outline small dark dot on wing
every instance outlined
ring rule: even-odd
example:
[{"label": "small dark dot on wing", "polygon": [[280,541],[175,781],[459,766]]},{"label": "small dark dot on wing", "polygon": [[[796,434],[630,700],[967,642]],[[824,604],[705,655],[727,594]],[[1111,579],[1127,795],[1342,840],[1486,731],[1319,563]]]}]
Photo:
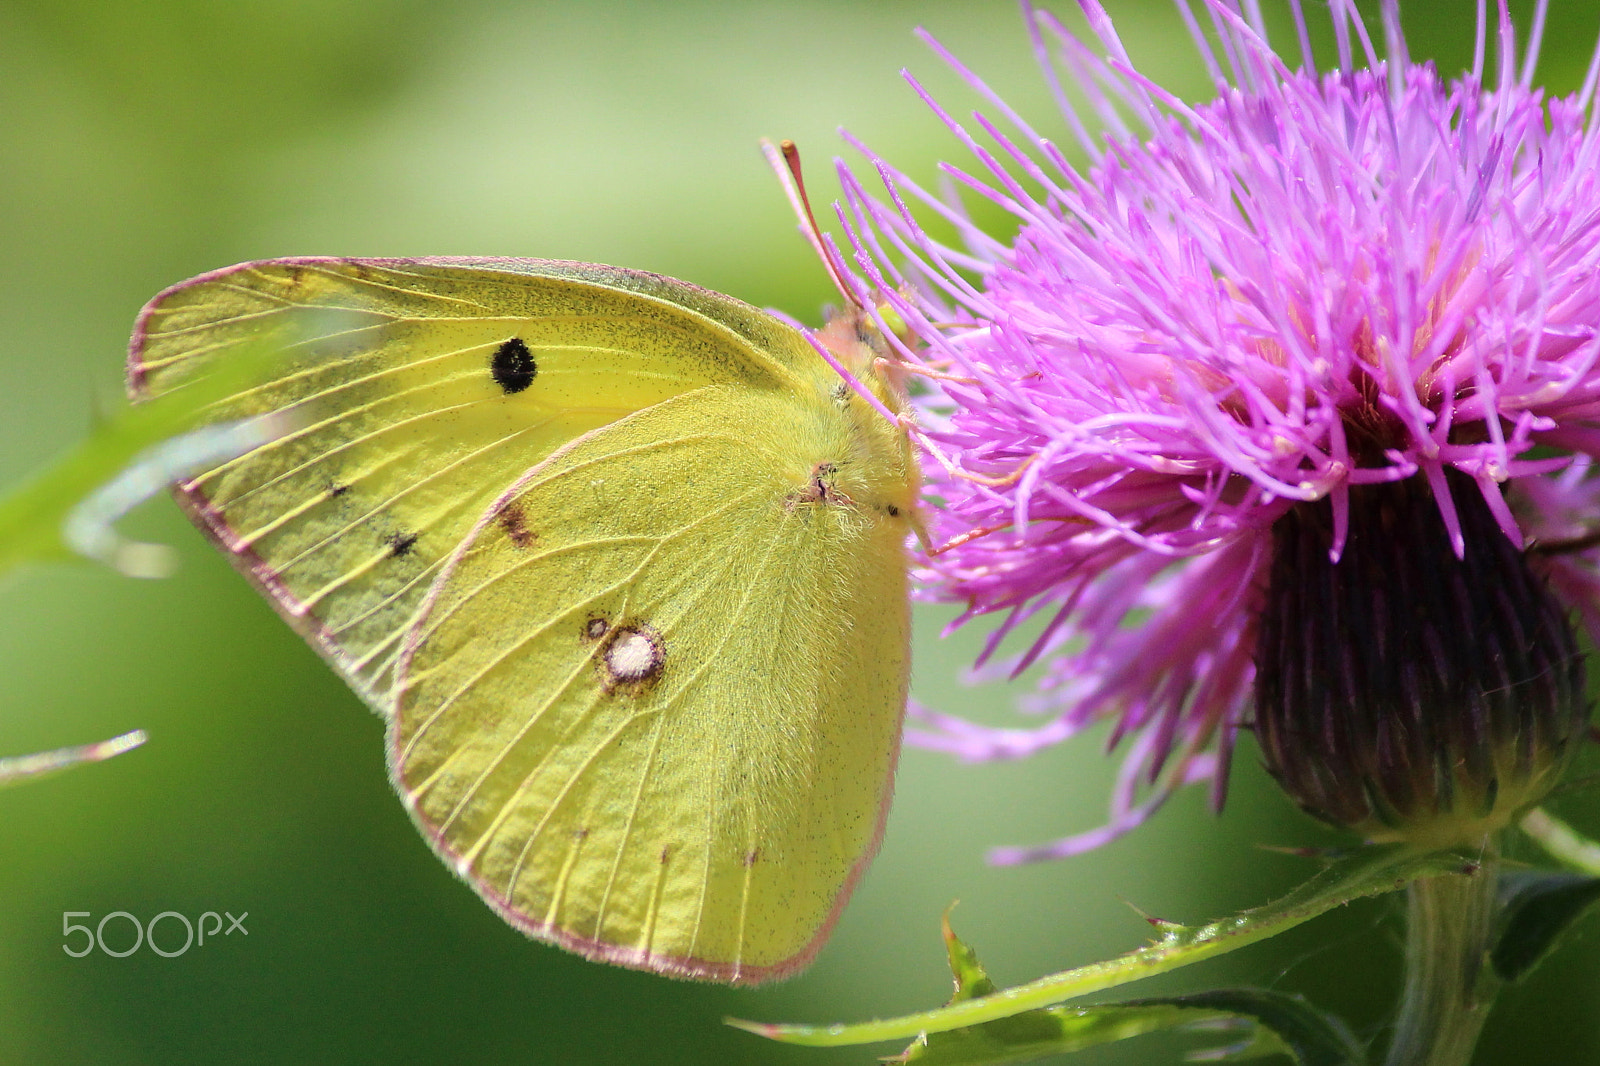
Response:
[{"label": "small dark dot on wing", "polygon": [[389,547],[391,557],[403,557],[411,552],[418,540],[418,533],[394,533],[388,537],[386,542]]},{"label": "small dark dot on wing", "polygon": [[537,538],[535,534],[527,528],[525,513],[519,503],[513,502],[506,505],[499,514],[499,523],[514,547],[525,549],[533,545]]}]

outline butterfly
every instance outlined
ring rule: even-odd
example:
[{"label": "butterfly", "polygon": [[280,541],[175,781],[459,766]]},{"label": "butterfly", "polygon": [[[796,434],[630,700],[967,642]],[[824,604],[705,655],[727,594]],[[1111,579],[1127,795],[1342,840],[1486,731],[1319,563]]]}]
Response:
[{"label": "butterfly", "polygon": [[886,815],[909,679],[908,536],[914,529],[920,478],[903,417],[906,400],[865,324],[840,323],[822,335],[846,379],[793,327],[734,299],[667,277],[603,266],[542,260],[297,258],[245,263],[184,281],[156,296],[138,318],[131,346],[128,387],[137,399],[180,389],[244,350],[269,343],[283,352],[271,374],[215,407],[218,421],[279,413],[294,425],[283,437],[176,484],[179,503],[282,615],[387,722],[388,772],[406,808],[438,855],[515,928],[593,959],[685,978],[748,984],[787,975],[811,961],[878,845]]}]

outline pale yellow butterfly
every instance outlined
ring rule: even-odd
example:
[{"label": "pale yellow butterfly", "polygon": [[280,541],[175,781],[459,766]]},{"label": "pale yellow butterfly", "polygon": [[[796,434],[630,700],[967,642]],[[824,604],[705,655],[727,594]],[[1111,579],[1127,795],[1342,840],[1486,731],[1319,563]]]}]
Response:
[{"label": "pale yellow butterfly", "polygon": [[842,378],[799,331],[739,301],[662,276],[584,264],[515,259],[301,259],[249,262],[165,290],[142,313],[133,336],[129,386],[138,397],[172,390],[244,346],[279,343],[286,353],[279,372],[218,407],[218,419],[287,411],[298,427],[286,436],[179,484],[178,499],[282,614],[389,723],[390,776],[412,816],[440,856],[516,928],[594,959],[686,977],[748,984],[793,972],[813,957],[878,844],[887,809],[909,673],[906,553],[919,486],[899,388],[877,369],[869,331],[834,330],[831,346],[853,379]]}]

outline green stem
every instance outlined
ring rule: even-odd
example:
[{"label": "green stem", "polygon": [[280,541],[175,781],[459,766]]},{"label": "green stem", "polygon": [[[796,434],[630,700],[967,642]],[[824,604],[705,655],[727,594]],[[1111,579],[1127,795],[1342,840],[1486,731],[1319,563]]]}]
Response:
[{"label": "green stem", "polygon": [[1408,890],[1405,988],[1395,1034],[1385,1066],[1464,1066],[1468,1063],[1500,983],[1487,962],[1494,912],[1498,874],[1498,855],[1491,843],[1478,867],[1468,872],[1425,877],[1412,882]]}]

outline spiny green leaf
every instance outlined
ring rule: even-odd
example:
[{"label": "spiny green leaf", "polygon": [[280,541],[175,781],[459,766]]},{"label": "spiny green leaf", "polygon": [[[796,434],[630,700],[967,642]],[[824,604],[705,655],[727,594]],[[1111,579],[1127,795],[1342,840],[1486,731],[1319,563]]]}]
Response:
[{"label": "spiny green leaf", "polygon": [[975,952],[955,934],[949,920],[950,912],[948,907],[941,919],[942,933],[955,985],[950,1003],[988,996],[996,991],[996,987],[979,961]]},{"label": "spiny green leaf", "polygon": [[991,1066],[1032,1061],[1050,1055],[1072,1052],[1137,1036],[1203,1022],[1222,1023],[1233,1019],[1224,1012],[1150,1003],[1142,1006],[1116,1005],[1077,1008],[1052,1006],[975,1026],[920,1036],[901,1055],[885,1061],[923,1066]]},{"label": "spiny green leaf", "polygon": [[1499,912],[1490,958],[1496,972],[1505,981],[1515,981],[1528,973],[1548,955],[1560,937],[1584,911],[1600,899],[1600,878],[1574,873],[1556,873],[1540,871],[1516,871],[1501,874]]},{"label": "spiny green leaf", "polygon": [[1188,965],[1266,939],[1356,898],[1393,891],[1418,877],[1450,872],[1471,864],[1469,859],[1452,851],[1431,852],[1400,844],[1363,847],[1340,858],[1276,902],[1197,927],[1165,925],[1157,942],[1114,959],[1045,977],[1028,984],[898,1018],[847,1025],[780,1024],[728,1019],[729,1024],[772,1039],[810,1046],[840,1046],[912,1038],[1009,1018]]},{"label": "spiny green leaf", "polygon": [[[1028,1061],[1051,1054],[1073,1051],[1175,1026],[1193,1018],[1193,1013],[1167,1005],[1132,1008],[1118,1006],[1079,1008],[1056,1007],[1027,1012],[978,1025],[919,1037],[900,1055],[887,1061],[932,1066],[987,1066]],[[974,950],[954,933],[947,909],[942,919],[942,932],[954,982],[950,1004],[980,998],[997,991]]]},{"label": "spiny green leaf", "polygon": [[1212,1052],[1197,1052],[1191,1058],[1216,1061],[1284,1055],[1300,1066],[1366,1066],[1365,1054],[1346,1026],[1297,997],[1260,989],[1228,989],[1196,994],[1079,1008],[1061,1007],[1045,1008],[967,1028],[923,1035],[890,1062],[928,1066],[995,1066],[1032,1061],[1050,1055],[1068,1053],[1160,1031],[1249,1026],[1251,1033],[1249,1040]]},{"label": "spiny green leaf", "polygon": [[[1310,1006],[1302,998],[1248,987],[1085,1007],[1049,1007],[954,1030],[921,1035],[892,1062],[925,1066],[993,1066],[1030,1061],[1049,1055],[1072,1052],[1157,1031],[1198,1026],[1249,1026],[1251,1040],[1203,1057],[1219,1060],[1284,1053],[1303,1066],[1362,1066],[1364,1055],[1344,1025]],[[995,989],[973,950],[952,931],[947,910],[943,920],[943,934],[955,984],[951,1004],[991,994]]]}]

